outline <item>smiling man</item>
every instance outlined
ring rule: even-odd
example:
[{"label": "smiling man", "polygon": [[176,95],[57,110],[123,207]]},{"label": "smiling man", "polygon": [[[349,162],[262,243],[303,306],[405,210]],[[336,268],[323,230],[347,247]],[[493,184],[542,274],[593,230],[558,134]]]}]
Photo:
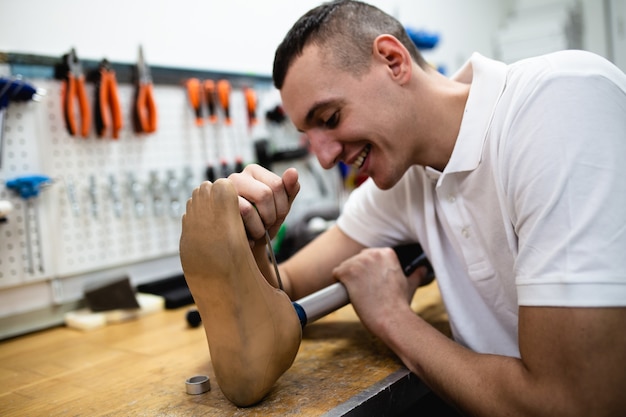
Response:
[{"label": "smiling man", "polygon": [[[626,183],[622,168],[626,155],[626,75],[603,58],[581,51],[564,51],[506,65],[475,53],[454,77],[448,79],[426,64],[398,21],[374,7],[357,1],[336,1],[312,9],[295,24],[276,51],[273,80],[281,93],[285,110],[296,127],[306,135],[322,166],[331,168],[340,161],[355,166],[370,179],[352,193],[335,225],[279,267],[286,293],[293,301],[340,280],[347,286],[350,299],[365,326],[388,345],[431,389],[463,412],[473,415],[622,416],[626,407],[626,258]],[[261,249],[266,230],[275,235],[299,189],[297,172],[291,168],[280,177],[253,164],[227,180],[239,196],[239,211],[258,266],[270,284],[276,282]],[[422,245],[432,264],[450,319],[454,340],[448,339],[411,311],[408,301],[427,273],[421,268],[406,279],[390,246],[416,241]],[[186,219],[188,230],[198,226],[211,211],[201,210]],[[200,237],[188,244],[204,245]],[[197,290],[193,298],[207,297]],[[211,190],[207,182],[199,190]]]}]

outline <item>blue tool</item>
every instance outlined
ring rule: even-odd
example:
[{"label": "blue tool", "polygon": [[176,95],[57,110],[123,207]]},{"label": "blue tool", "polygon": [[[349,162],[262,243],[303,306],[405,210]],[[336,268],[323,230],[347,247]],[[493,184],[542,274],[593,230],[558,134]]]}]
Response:
[{"label": "blue tool", "polygon": [[[42,175],[34,175],[30,176],[24,176],[6,181],[6,187],[20,196],[26,203],[24,207],[25,211],[26,242],[27,258],[29,267],[28,270],[32,275],[35,271],[33,251],[33,247],[37,247],[38,261],[38,268],[41,273],[44,272],[40,233],[40,225],[38,213],[34,205],[34,201],[40,194],[42,187],[49,185],[52,181],[49,177]],[[36,223],[34,227],[31,224],[33,217]],[[33,231],[36,235],[33,241]]]},{"label": "blue tool", "polygon": [[0,77],[0,169],[2,164],[3,135],[6,110],[11,102],[21,102],[33,100],[38,102],[45,93],[45,90],[36,88],[22,81],[20,77],[16,77],[10,78]]}]

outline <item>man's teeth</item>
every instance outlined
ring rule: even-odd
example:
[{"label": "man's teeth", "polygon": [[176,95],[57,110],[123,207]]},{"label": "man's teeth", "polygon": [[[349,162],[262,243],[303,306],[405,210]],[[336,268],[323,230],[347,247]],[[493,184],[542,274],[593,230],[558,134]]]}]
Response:
[{"label": "man's teeth", "polygon": [[360,168],[363,164],[365,160],[371,149],[371,145],[367,145],[363,150],[361,153],[354,162],[353,164],[352,164],[354,168]]}]

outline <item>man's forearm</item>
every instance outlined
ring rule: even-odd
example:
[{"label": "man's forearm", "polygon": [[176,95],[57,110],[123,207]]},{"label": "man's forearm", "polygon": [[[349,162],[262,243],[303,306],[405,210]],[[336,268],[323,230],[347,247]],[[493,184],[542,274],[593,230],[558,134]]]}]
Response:
[{"label": "man's forearm", "polygon": [[434,391],[468,415],[483,416],[505,415],[510,416],[545,416],[585,415],[584,406],[579,403],[583,399],[577,398],[559,378],[549,379],[532,374],[520,359],[496,355],[479,354],[465,348],[443,335],[418,316],[409,311],[380,322],[380,327],[377,333],[388,346],[396,353],[409,369],[417,375]]}]

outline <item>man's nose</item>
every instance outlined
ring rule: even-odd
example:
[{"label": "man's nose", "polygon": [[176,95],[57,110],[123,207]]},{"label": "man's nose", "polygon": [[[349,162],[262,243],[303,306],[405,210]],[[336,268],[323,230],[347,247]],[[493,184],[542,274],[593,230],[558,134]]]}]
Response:
[{"label": "man's nose", "polygon": [[342,145],[325,132],[316,129],[306,132],[312,152],[316,155],[321,166],[325,169],[329,169],[335,166],[339,161],[342,150]]}]

